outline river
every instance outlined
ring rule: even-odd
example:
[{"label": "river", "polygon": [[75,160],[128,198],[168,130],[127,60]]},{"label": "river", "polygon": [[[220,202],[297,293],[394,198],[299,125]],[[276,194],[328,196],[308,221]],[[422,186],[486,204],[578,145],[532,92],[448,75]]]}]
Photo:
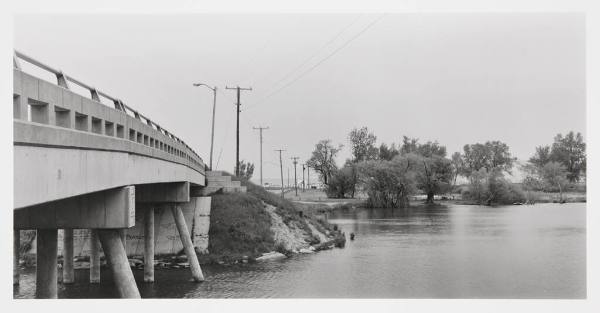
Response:
[{"label": "river", "polygon": [[[329,221],[337,224],[348,234],[353,232],[357,235],[354,241],[348,240],[345,248],[294,256],[286,260],[263,263],[226,266],[204,266],[203,270],[207,281],[200,283],[189,282],[189,269],[156,270],[154,284],[138,284],[143,297],[180,298],[586,298],[586,203],[539,204],[532,206],[513,206],[491,207],[456,205],[399,209],[367,209],[335,213],[329,216]],[[95,298],[116,297],[109,271],[102,271],[103,284],[91,285],[87,283],[88,270],[76,270],[76,284],[67,286],[59,285],[59,298]],[[14,288],[14,298],[30,298],[34,296],[35,269],[27,269],[22,274],[21,285]],[[142,281],[143,271],[134,270],[137,282]]]}]

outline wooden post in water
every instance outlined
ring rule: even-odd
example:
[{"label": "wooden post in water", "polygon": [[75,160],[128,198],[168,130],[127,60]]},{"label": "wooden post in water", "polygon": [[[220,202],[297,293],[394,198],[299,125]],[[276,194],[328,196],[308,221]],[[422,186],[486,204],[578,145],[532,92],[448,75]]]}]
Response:
[{"label": "wooden post in water", "polygon": [[154,208],[147,208],[144,212],[144,272],[144,282],[154,282],[154,217]]},{"label": "wooden post in water", "polygon": [[74,229],[64,229],[63,236],[63,284],[69,284],[74,283],[74,269],[73,258],[74,254],[73,237]]},{"label": "wooden post in water", "polygon": [[37,252],[36,279],[36,286],[35,297],[39,299],[56,299],[57,297],[57,229],[38,229],[36,238]]},{"label": "wooden post in water", "polygon": [[13,234],[13,285],[19,285],[20,276],[19,275],[19,269],[20,247],[20,230],[18,229],[14,229]]},{"label": "wooden post in water", "polygon": [[90,236],[90,283],[94,284],[96,283],[100,283],[100,266],[101,268],[100,259],[100,244],[98,236],[98,231],[95,229],[91,229]]},{"label": "wooden post in water", "polygon": [[108,263],[111,269],[117,290],[121,298],[141,298],[140,294],[138,289],[126,255],[124,246],[118,230],[112,229],[98,229],[98,235],[105,255]]},{"label": "wooden post in water", "polygon": [[194,249],[190,234],[186,225],[183,213],[180,207],[176,203],[171,208],[173,217],[181,239],[190,267],[192,273],[192,277],[194,281],[199,282],[204,281],[204,277],[199,264],[197,256]]}]

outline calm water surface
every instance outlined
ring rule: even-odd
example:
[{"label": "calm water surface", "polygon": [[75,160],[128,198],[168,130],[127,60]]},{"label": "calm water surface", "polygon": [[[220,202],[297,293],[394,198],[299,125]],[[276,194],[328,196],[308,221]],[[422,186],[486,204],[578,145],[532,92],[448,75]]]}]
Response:
[{"label": "calm water surface", "polygon": [[[143,297],[186,298],[314,298],[318,297],[333,298],[344,297],[361,298],[586,298],[585,203],[573,204],[540,204],[533,206],[486,207],[453,205],[441,207],[386,210],[380,209],[340,212],[330,216],[329,221],[339,225],[347,234],[354,232],[357,239],[347,242],[345,249],[336,249],[309,255],[300,255],[281,261],[225,267],[219,266],[204,266],[203,271],[207,280],[200,284],[189,282],[189,269],[156,270],[155,284],[138,284]],[[76,284],[68,286],[59,285],[59,298],[93,298],[116,297],[109,271],[102,271],[103,284],[95,286],[87,284],[88,270],[76,270]],[[14,288],[15,298],[30,298],[34,296],[35,270],[24,270],[21,286]],[[143,271],[135,270],[136,280],[143,281]]]}]

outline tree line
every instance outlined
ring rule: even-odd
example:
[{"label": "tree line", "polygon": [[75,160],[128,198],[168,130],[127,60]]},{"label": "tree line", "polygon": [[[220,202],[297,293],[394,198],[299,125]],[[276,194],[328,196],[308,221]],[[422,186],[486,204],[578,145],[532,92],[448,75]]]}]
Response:
[{"label": "tree line", "polygon": [[[307,164],[317,172],[328,196],[332,198],[353,198],[359,191],[367,194],[367,204],[374,207],[404,207],[409,205],[409,197],[420,192],[426,195],[425,203],[433,203],[436,195],[459,191],[463,198],[485,205],[514,203],[527,201],[524,190],[533,190],[554,191],[557,187],[562,201],[562,192],[568,184],[576,184],[584,179],[586,162],[585,147],[581,134],[570,132],[564,136],[559,134],[555,137],[552,146],[541,146],[536,148],[536,152],[522,168],[526,175],[522,183],[516,184],[506,179],[506,174],[511,174],[516,164],[516,159],[512,156],[508,145],[500,141],[490,141],[465,145],[462,152],[456,152],[448,158],[446,147],[435,141],[420,142],[418,138],[403,137],[400,144],[376,144],[378,138],[366,127],[352,129],[348,136],[352,156],[339,168],[334,159],[343,148],[342,144],[334,145],[330,139],[319,140]],[[464,177],[468,182],[463,190],[457,187],[457,177]]]}]

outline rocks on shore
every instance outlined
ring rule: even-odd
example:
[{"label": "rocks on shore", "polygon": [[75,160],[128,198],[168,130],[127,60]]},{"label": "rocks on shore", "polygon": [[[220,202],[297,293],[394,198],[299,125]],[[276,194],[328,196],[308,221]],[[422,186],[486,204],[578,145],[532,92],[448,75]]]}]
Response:
[{"label": "rocks on shore", "polygon": [[274,260],[283,259],[287,257],[283,254],[278,252],[272,251],[274,252],[263,253],[262,256],[261,256],[257,258],[256,259],[257,262],[261,262]]}]

